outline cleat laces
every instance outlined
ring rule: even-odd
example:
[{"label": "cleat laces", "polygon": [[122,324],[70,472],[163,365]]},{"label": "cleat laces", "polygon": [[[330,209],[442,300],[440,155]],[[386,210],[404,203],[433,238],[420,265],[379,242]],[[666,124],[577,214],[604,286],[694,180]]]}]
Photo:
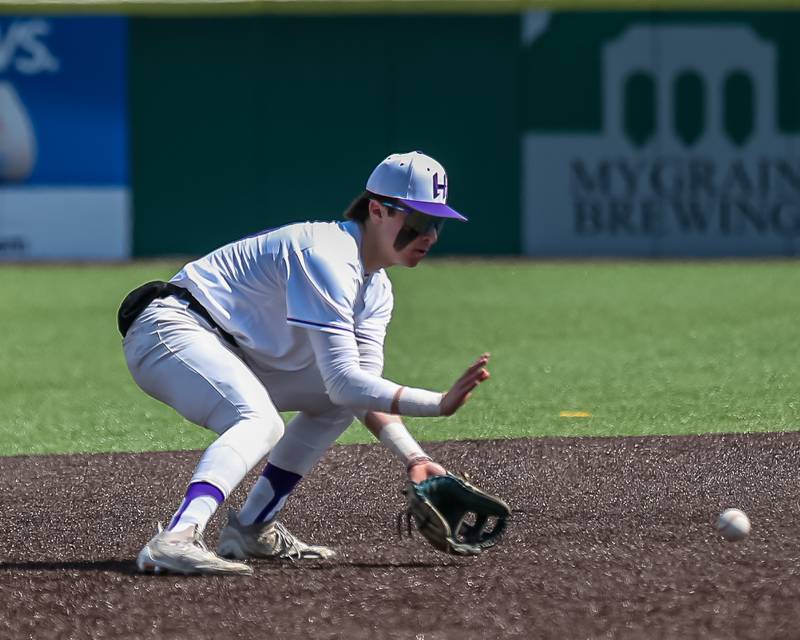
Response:
[{"label": "cleat laces", "polygon": [[203,539],[202,535],[196,526],[193,533],[193,537],[192,544],[198,547],[205,552],[209,552],[208,548]]},{"label": "cleat laces", "polygon": [[273,531],[276,540],[275,545],[278,549],[280,555],[285,555],[292,560],[302,558],[302,550],[297,539],[279,522],[273,523]]}]

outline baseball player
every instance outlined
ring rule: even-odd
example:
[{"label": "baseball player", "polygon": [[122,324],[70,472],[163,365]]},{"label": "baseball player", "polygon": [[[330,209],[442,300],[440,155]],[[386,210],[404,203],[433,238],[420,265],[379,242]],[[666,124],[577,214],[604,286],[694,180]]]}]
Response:
[{"label": "baseball player", "polygon": [[[187,265],[168,282],[151,282],[130,293],[120,307],[119,322],[127,365],[136,383],[149,395],[169,405],[188,420],[214,431],[219,436],[204,452],[194,472],[184,498],[167,527],[158,531],[139,553],[136,566],[143,572],[171,571],[187,574],[252,574],[252,568],[242,560],[254,558],[330,558],[335,552],[330,548],[304,543],[288,531],[276,518],[291,492],[356,416],[400,460],[414,483],[445,472],[410,435],[399,416],[448,416],[456,412],[487,377],[488,354],[481,355],[444,393],[398,384],[382,377],[384,341],[393,306],[392,287],[384,269],[394,265],[414,267],[431,251],[446,219],[467,220],[447,205],[448,180],[443,166],[420,152],[390,155],[373,170],[363,194],[346,210],[344,221],[289,224],[228,244]],[[230,510],[215,553],[206,547],[202,534],[211,516],[255,465],[268,455],[267,463],[239,513]],[[300,412],[284,426],[279,411]]]}]

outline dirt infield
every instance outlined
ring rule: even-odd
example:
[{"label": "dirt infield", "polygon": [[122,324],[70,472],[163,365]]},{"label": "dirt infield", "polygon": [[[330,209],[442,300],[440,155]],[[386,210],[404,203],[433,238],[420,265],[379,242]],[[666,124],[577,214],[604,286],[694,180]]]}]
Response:
[{"label": "dirt infield", "polygon": [[[136,575],[133,559],[158,520],[170,518],[198,456],[197,452],[1,458],[0,475],[4,486],[0,554],[0,638],[401,638],[420,639],[520,637],[540,638],[800,638],[800,572],[798,527],[800,434],[783,434],[661,438],[513,440],[430,444],[427,449],[450,468],[470,472],[476,483],[507,498],[515,513],[503,545],[476,558],[451,558],[426,548],[420,538],[397,540],[394,518],[401,508],[402,471],[380,446],[336,446],[300,488],[284,512],[284,522],[302,538],[336,547],[340,555],[333,561],[257,563],[254,578],[153,577]],[[738,506],[751,516],[754,532],[742,543],[726,543],[713,531],[712,520],[726,506]],[[215,516],[207,536],[214,543],[223,516]],[[240,506],[244,494],[237,491],[232,504]]]}]

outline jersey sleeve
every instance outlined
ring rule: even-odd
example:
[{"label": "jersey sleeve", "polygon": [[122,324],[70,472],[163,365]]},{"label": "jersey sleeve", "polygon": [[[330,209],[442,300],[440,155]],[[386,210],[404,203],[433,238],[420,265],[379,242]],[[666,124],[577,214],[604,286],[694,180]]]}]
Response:
[{"label": "jersey sleeve", "polygon": [[374,410],[387,413],[392,411],[392,405],[397,404],[397,414],[421,417],[441,416],[440,407],[443,394],[427,390],[401,386],[391,381],[384,379],[361,368],[359,360],[359,353],[353,336],[346,337],[327,332],[309,331],[309,337],[326,390],[332,402],[337,405],[350,408],[357,416],[364,410]]},{"label": "jersey sleeve", "polygon": [[341,335],[354,336],[354,305],[359,285],[358,266],[346,258],[338,259],[327,252],[314,246],[300,251],[290,253],[286,259],[286,296],[287,322],[292,325],[314,330],[319,330]]},{"label": "jersey sleeve", "polygon": [[391,283],[384,273],[372,290],[368,291],[368,301],[364,309],[355,319],[355,334],[361,356],[368,354],[369,360],[374,360],[375,354],[380,352],[380,362],[382,371],[384,343],[389,323],[391,319],[393,308],[393,297]]}]

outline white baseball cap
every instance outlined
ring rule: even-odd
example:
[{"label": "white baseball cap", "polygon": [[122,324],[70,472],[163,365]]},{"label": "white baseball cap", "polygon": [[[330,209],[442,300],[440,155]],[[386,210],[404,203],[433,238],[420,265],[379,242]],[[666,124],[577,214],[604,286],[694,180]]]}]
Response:
[{"label": "white baseball cap", "polygon": [[368,179],[366,189],[372,193],[396,199],[413,209],[434,217],[451,218],[467,222],[467,218],[446,205],[448,188],[448,179],[443,166],[435,160],[419,151],[415,151],[407,153],[392,154],[377,166]]}]

